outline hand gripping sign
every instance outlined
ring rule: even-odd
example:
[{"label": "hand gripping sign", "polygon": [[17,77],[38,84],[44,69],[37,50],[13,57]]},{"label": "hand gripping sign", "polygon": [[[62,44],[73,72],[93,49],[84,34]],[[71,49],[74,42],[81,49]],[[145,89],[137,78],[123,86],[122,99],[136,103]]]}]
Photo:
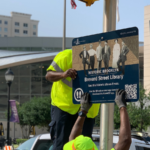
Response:
[{"label": "hand gripping sign", "polygon": [[73,62],[73,69],[77,69],[77,78],[73,82],[73,104],[79,104],[80,100],[82,94],[86,92],[90,93],[91,101],[93,103],[110,103],[114,102],[115,97],[115,93],[117,89],[124,89],[126,92],[126,96],[127,102],[136,102],[139,98],[139,46],[138,29],[136,27],[125,29],[104,33],[76,38],[72,42],[72,48],[73,54],[72,58]]}]

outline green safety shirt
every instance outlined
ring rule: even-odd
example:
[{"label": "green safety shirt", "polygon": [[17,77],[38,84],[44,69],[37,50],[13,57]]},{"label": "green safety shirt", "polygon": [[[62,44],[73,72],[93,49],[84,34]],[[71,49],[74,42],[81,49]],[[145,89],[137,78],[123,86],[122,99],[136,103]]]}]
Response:
[{"label": "green safety shirt", "polygon": [[[81,104],[73,104],[72,93],[72,79],[69,77],[60,80],[56,82],[53,82],[51,93],[51,99],[52,99],[51,103],[53,106],[57,106],[60,109],[68,113],[73,115],[77,113],[79,111],[80,105]],[[48,71],[64,72],[71,68],[72,68],[72,50],[68,49],[58,53],[55,57],[52,63],[47,70]],[[94,118],[98,115],[100,104],[93,104],[89,111],[87,115],[88,118]]]}]

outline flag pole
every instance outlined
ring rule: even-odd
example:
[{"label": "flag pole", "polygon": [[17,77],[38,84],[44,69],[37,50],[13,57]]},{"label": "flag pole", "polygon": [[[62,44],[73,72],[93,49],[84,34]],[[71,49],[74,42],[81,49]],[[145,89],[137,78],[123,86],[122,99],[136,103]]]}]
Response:
[{"label": "flag pole", "polygon": [[[112,148],[113,140],[113,139],[114,119],[114,103],[104,103],[102,104],[101,105],[101,110],[100,127],[100,150],[108,150]],[[116,29],[116,0],[104,0],[104,6],[103,23],[103,32],[107,32],[112,31]]]},{"label": "flag pole", "polygon": [[66,48],[66,0],[64,0],[64,14],[63,27],[63,39],[62,46],[62,50],[65,50]]}]

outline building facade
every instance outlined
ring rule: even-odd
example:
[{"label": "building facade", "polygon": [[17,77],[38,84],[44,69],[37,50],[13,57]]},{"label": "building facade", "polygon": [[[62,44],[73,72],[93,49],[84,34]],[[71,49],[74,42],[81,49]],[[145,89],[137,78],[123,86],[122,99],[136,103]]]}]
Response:
[{"label": "building facade", "polygon": [[0,37],[34,37],[38,36],[38,25],[39,21],[35,20],[31,20],[31,16],[30,14],[26,14],[14,12],[11,12],[11,16],[6,16],[0,15]]},{"label": "building facade", "polygon": [[[33,37],[1,37],[0,40],[0,122],[2,122],[4,126],[4,133],[6,138],[7,130],[7,119],[5,114],[7,109],[7,103],[8,99],[7,92],[7,85],[5,79],[5,73],[7,68],[11,67],[15,77],[12,83],[10,91],[10,99],[15,100],[22,104],[25,102],[29,101],[34,97],[50,97],[50,94],[52,83],[45,79],[46,71],[53,59],[57,54],[58,52],[62,50],[62,38],[57,38],[49,37],[51,38]],[[18,124],[10,123],[10,136],[14,139],[14,130],[16,138],[22,137],[22,134],[20,126]],[[72,47],[72,38],[66,38],[66,48],[69,49]],[[44,128],[40,129],[36,126],[36,134],[47,133],[47,129]],[[27,132],[27,126],[23,130],[24,134],[28,133]]]},{"label": "building facade", "polygon": [[144,85],[145,89],[148,89],[146,90],[150,91],[150,5],[149,5],[145,7],[144,14]]}]

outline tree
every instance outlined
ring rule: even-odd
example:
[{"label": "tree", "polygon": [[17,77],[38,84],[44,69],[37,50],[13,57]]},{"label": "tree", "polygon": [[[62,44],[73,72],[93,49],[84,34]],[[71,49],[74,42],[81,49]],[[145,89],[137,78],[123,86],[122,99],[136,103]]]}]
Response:
[{"label": "tree", "polygon": [[128,106],[128,112],[130,120],[131,126],[131,127],[136,129],[138,131],[146,130],[147,128],[150,124],[150,104],[149,106],[150,98],[150,92],[148,93],[146,89],[144,89],[140,84],[140,97],[138,102],[134,103],[129,103]]},{"label": "tree", "polygon": [[33,98],[29,101],[25,103],[22,105],[23,121],[29,125],[32,126],[36,126],[47,127],[51,120],[50,113],[51,104],[50,103],[50,99],[49,97],[45,97],[39,98],[35,97]]},{"label": "tree", "polygon": [[99,112],[97,116],[95,118],[95,127],[100,127],[100,109]]},{"label": "tree", "polygon": [[23,128],[28,125],[26,124],[28,123],[24,122],[23,117],[23,113],[25,113],[21,110],[23,110],[21,105],[16,103],[17,104],[17,108],[19,119],[19,124],[21,128],[22,134],[23,139],[25,136],[23,133]]},{"label": "tree", "polygon": [[114,117],[114,129],[119,129],[120,127],[120,111],[117,105],[115,104]]},{"label": "tree", "polygon": [[[26,102],[21,105],[17,105],[18,113],[20,122],[19,123],[21,127],[22,131],[22,136],[27,138],[29,137],[32,126],[47,127],[48,129],[48,124],[50,123],[51,119],[50,114],[51,102],[49,97],[45,97],[39,98],[35,97],[30,100],[31,101]],[[26,127],[25,129],[26,131],[26,137],[23,133],[23,128]]]},{"label": "tree", "polygon": [[[138,102],[134,103],[128,103],[127,106],[128,113],[130,121],[131,127],[131,129],[136,129],[138,131],[146,130],[146,129],[150,124],[150,108],[149,104],[150,100],[150,91],[148,94],[147,92],[140,84],[140,97]],[[120,127],[120,114],[119,109],[116,104],[115,106],[114,117],[114,127],[115,129],[119,129]]]}]

